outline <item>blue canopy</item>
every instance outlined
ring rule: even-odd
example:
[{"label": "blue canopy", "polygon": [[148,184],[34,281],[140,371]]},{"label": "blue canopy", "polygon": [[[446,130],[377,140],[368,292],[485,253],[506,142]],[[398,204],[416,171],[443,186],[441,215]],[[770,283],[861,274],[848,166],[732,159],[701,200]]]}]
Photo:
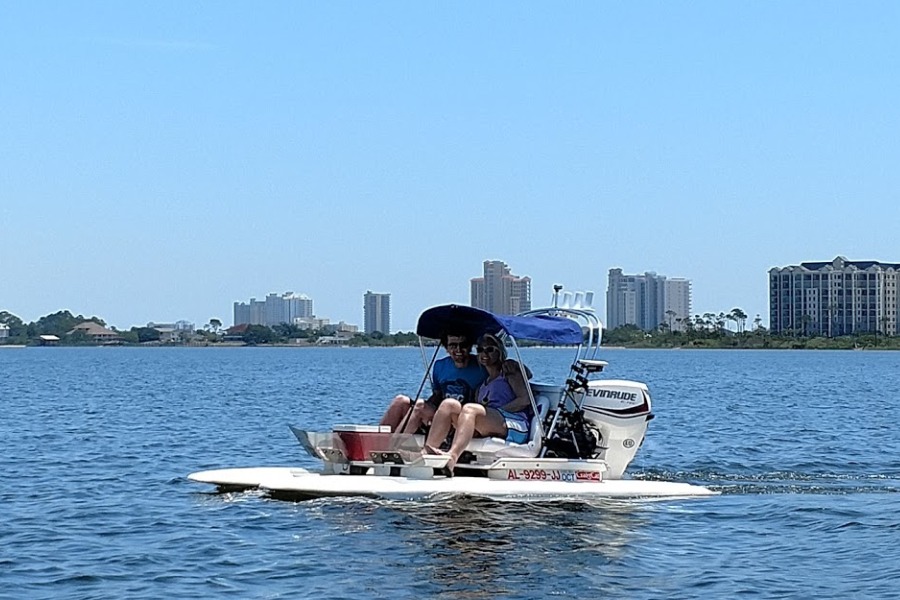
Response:
[{"label": "blue canopy", "polygon": [[502,331],[516,339],[537,341],[552,344],[580,344],[584,340],[581,326],[572,319],[545,315],[525,316],[496,315],[473,307],[452,304],[433,307],[423,312],[419,318],[416,331],[418,335],[438,340],[445,334],[465,334],[473,340],[485,333],[496,334]]}]

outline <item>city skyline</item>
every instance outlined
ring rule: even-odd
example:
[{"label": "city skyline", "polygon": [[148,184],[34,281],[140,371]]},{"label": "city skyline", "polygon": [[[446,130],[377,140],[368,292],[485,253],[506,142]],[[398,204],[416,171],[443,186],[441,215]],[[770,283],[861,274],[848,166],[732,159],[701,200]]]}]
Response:
[{"label": "city skyline", "polygon": [[[415,330],[415,322],[407,328],[393,326],[390,305],[390,293],[373,293],[367,290],[359,317],[341,318],[331,318],[325,315],[316,315],[313,309],[313,299],[306,294],[269,292],[261,301],[252,296],[248,302],[232,301],[232,325],[238,325],[237,314],[248,314],[247,322],[251,324],[273,325],[279,322],[293,322],[304,321],[300,325],[305,328],[316,328],[320,325],[353,326],[360,324],[363,329],[366,319],[365,303],[367,295],[387,297],[388,327],[391,333]],[[662,288],[648,293],[654,294],[659,293],[665,305],[662,309],[663,316],[671,308],[677,316],[683,316],[679,306],[687,306],[689,316],[723,312],[736,308],[744,310],[750,319],[759,315],[763,326],[781,331],[791,329],[779,324],[773,325],[774,321],[767,320],[778,308],[769,302],[764,312],[752,313],[739,303],[726,307],[712,307],[707,310],[693,309],[693,284],[688,278],[659,276],[655,271],[646,271],[641,275],[623,275],[621,268],[608,269],[606,289],[592,287],[582,291],[594,292],[593,309],[597,312],[605,326],[611,329],[626,323],[632,323],[644,328],[652,328],[636,317],[627,318],[621,323],[610,317],[610,293],[614,273],[618,274],[617,278],[632,280],[637,279],[659,279],[663,286],[671,287],[674,283],[676,300],[666,302]],[[797,271],[808,272],[812,270],[834,270],[841,274],[844,267],[855,272],[861,269],[876,270],[882,278],[884,269],[891,269],[890,285],[896,286],[894,270],[900,271],[900,263],[881,260],[852,261],[840,255],[836,259],[823,261],[807,260],[794,265],[770,268],[767,273],[770,279],[767,290],[770,298],[774,298],[771,279],[776,274],[785,273],[795,277]],[[0,305],[0,310],[10,312],[27,323],[57,312],[67,310],[73,314],[83,314],[86,318],[95,317],[102,318],[110,326],[122,330],[149,325],[148,319],[124,327],[101,314],[89,311],[74,311],[63,307],[29,319]],[[505,277],[518,282],[526,281],[530,297],[530,278],[512,275],[508,264],[499,260],[483,260],[485,272],[496,271],[499,278]],[[891,305],[893,318],[890,322],[890,331],[896,334],[900,325],[900,317],[897,313],[896,289],[892,289]],[[225,325],[227,320],[217,316],[197,320],[172,317],[158,322],[189,322],[201,327],[213,319],[218,319]],[[468,305],[475,306],[473,300],[476,288],[476,281],[481,280],[483,285],[484,277],[469,279],[470,299]],[[538,303],[533,307],[550,306],[553,302],[552,289],[545,302]],[[668,322],[669,318],[664,316],[659,323]],[[574,288],[564,287],[565,291],[574,292]],[[834,266],[839,262],[847,267]],[[531,309],[530,305],[522,310]],[[654,315],[660,312],[654,309]]]},{"label": "city skyline", "polygon": [[233,301],[264,291],[302,289],[332,321],[361,319],[360,296],[367,289],[392,291],[392,329],[408,331],[427,305],[470,302],[469,280],[485,257],[499,256],[531,279],[533,306],[548,304],[554,283],[572,290],[593,290],[603,311],[606,271],[677,273],[693,283],[693,312],[717,312],[735,307],[768,320],[768,270],[776,266],[843,255],[854,260],[896,260],[895,243],[881,225],[900,221],[899,80],[894,23],[900,11],[894,3],[828,4],[802,1],[777,4],[672,3],[543,5],[537,3],[397,6],[290,3],[197,6],[166,0],[151,5],[85,1],[70,4],[12,3],[4,6],[0,27],[0,56],[6,57],[0,89],[0,157],[0,307],[29,322],[60,310],[98,315],[121,329],[154,321],[230,319]]}]

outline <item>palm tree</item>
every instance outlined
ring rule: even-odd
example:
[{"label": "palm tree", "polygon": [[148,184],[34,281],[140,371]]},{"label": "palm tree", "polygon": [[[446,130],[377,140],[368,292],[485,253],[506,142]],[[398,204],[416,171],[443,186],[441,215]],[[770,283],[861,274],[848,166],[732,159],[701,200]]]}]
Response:
[{"label": "palm tree", "polygon": [[737,322],[737,318],[735,316],[732,311],[732,313],[728,313],[725,317],[727,320],[735,322],[736,330],[737,333],[740,333],[739,328],[739,326]]},{"label": "palm tree", "polygon": [[682,319],[688,338],[693,339],[695,331],[698,325],[697,319],[699,319],[699,315],[692,319],[689,315]]},{"label": "palm tree", "polygon": [[812,321],[812,317],[808,314],[804,314],[801,318],[802,329],[804,337],[809,337],[809,325]]},{"label": "palm tree", "polygon": [[724,312],[720,312],[715,318],[716,330],[719,335],[723,334],[725,328],[726,316]]},{"label": "palm tree", "polygon": [[673,320],[676,314],[675,311],[671,310],[664,311],[668,319],[668,323],[669,329],[671,332],[673,328]]},{"label": "palm tree", "polygon": [[739,308],[733,308],[730,314],[730,318],[736,322],[738,330],[738,333],[743,333],[745,329],[745,323],[747,318],[747,314]]}]

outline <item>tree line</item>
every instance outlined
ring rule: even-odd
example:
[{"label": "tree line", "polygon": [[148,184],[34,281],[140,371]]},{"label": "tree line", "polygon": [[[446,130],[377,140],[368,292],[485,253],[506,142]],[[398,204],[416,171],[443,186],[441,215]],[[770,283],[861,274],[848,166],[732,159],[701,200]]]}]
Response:
[{"label": "tree line", "polygon": [[61,311],[42,317],[36,321],[25,324],[20,317],[6,311],[0,311],[0,322],[9,327],[9,342],[22,344],[30,342],[42,335],[54,335],[62,339],[78,325],[84,322],[93,322],[105,327],[105,322],[97,316],[86,317],[80,314],[75,316],[68,311]]},{"label": "tree line", "polygon": [[[874,333],[830,337],[808,333],[802,329],[785,334],[773,334],[762,326],[760,314],[753,319],[751,329],[747,329],[748,315],[738,307],[729,312],[707,313],[677,319],[673,311],[667,311],[665,320],[652,331],[641,330],[633,324],[603,331],[603,344],[608,345],[653,348],[694,347],[701,348],[721,348],[900,349],[900,337]],[[181,333],[175,344],[211,345],[225,343],[240,343],[250,345],[273,344],[317,344],[322,337],[335,335],[333,327],[320,330],[303,329],[291,324],[282,324],[271,327],[260,325],[249,325],[230,335],[222,329],[221,320],[213,318],[199,330]],[[8,344],[36,344],[42,335],[55,335],[63,345],[94,345],[94,341],[82,332],[69,333],[78,325],[87,321],[106,327],[105,320],[96,316],[73,315],[68,311],[58,311],[28,324],[7,311],[0,311],[0,322],[9,328]],[[410,346],[418,344],[418,336],[412,332],[389,334],[376,332],[369,335],[361,333],[339,339],[338,344],[354,347],[369,346]],[[150,327],[133,327],[128,331],[109,327],[118,337],[117,343],[138,345],[161,343],[161,331]]]},{"label": "tree line", "polygon": [[729,312],[707,313],[676,319],[674,311],[667,311],[665,320],[651,331],[645,331],[634,325],[625,325],[603,332],[603,344],[629,347],[662,348],[686,347],[707,348],[840,349],[900,349],[900,337],[885,335],[877,332],[829,337],[800,329],[786,333],[773,334],[763,326],[761,317],[757,314],[753,320],[751,330],[747,329],[748,315],[738,307]]},{"label": "tree line", "polygon": [[[233,328],[222,337],[222,341],[238,341],[251,345],[267,344],[318,343],[322,338],[334,336],[336,332],[333,328],[315,329],[304,329],[292,324],[282,323],[271,327],[263,325],[249,325],[234,333],[229,333]],[[418,345],[418,336],[411,332],[407,333],[401,332],[394,334],[384,334],[380,332],[375,332],[371,334],[355,333],[351,336],[338,338],[337,344],[354,347],[369,346],[403,346]]]},{"label": "tree line", "polygon": [[[322,337],[334,335],[334,327],[314,330],[303,329],[291,324],[281,324],[271,327],[260,325],[250,325],[233,335],[227,335],[227,331],[223,331],[221,319],[213,318],[199,330],[178,332],[173,344],[205,345],[229,342],[252,345],[267,344],[317,343]],[[96,343],[89,336],[79,331],[73,331],[76,326],[86,322],[92,322],[107,328],[106,321],[96,316],[73,315],[68,309],[42,317],[36,321],[26,323],[19,317],[7,311],[0,311],[0,322],[9,328],[8,344],[38,344],[41,336],[57,336],[63,345],[92,345]],[[356,346],[395,346],[416,345],[418,337],[413,333],[384,334],[377,332],[370,335],[359,333],[339,342],[343,345]],[[152,344],[162,342],[162,333],[155,327],[133,327],[128,330],[119,330],[114,327],[108,327],[117,337],[116,343],[127,344]]]}]

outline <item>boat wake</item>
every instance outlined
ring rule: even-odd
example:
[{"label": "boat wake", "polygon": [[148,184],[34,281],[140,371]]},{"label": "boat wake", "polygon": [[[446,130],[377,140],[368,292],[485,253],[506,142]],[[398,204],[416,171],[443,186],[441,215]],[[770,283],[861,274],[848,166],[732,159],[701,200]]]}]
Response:
[{"label": "boat wake", "polygon": [[806,473],[791,471],[776,471],[761,473],[725,473],[713,471],[678,472],[649,470],[632,476],[636,479],[655,481],[682,481],[703,485],[724,495],[745,494],[823,494],[838,495],[884,493],[900,493],[900,476],[878,474],[862,475],[818,473]]}]

